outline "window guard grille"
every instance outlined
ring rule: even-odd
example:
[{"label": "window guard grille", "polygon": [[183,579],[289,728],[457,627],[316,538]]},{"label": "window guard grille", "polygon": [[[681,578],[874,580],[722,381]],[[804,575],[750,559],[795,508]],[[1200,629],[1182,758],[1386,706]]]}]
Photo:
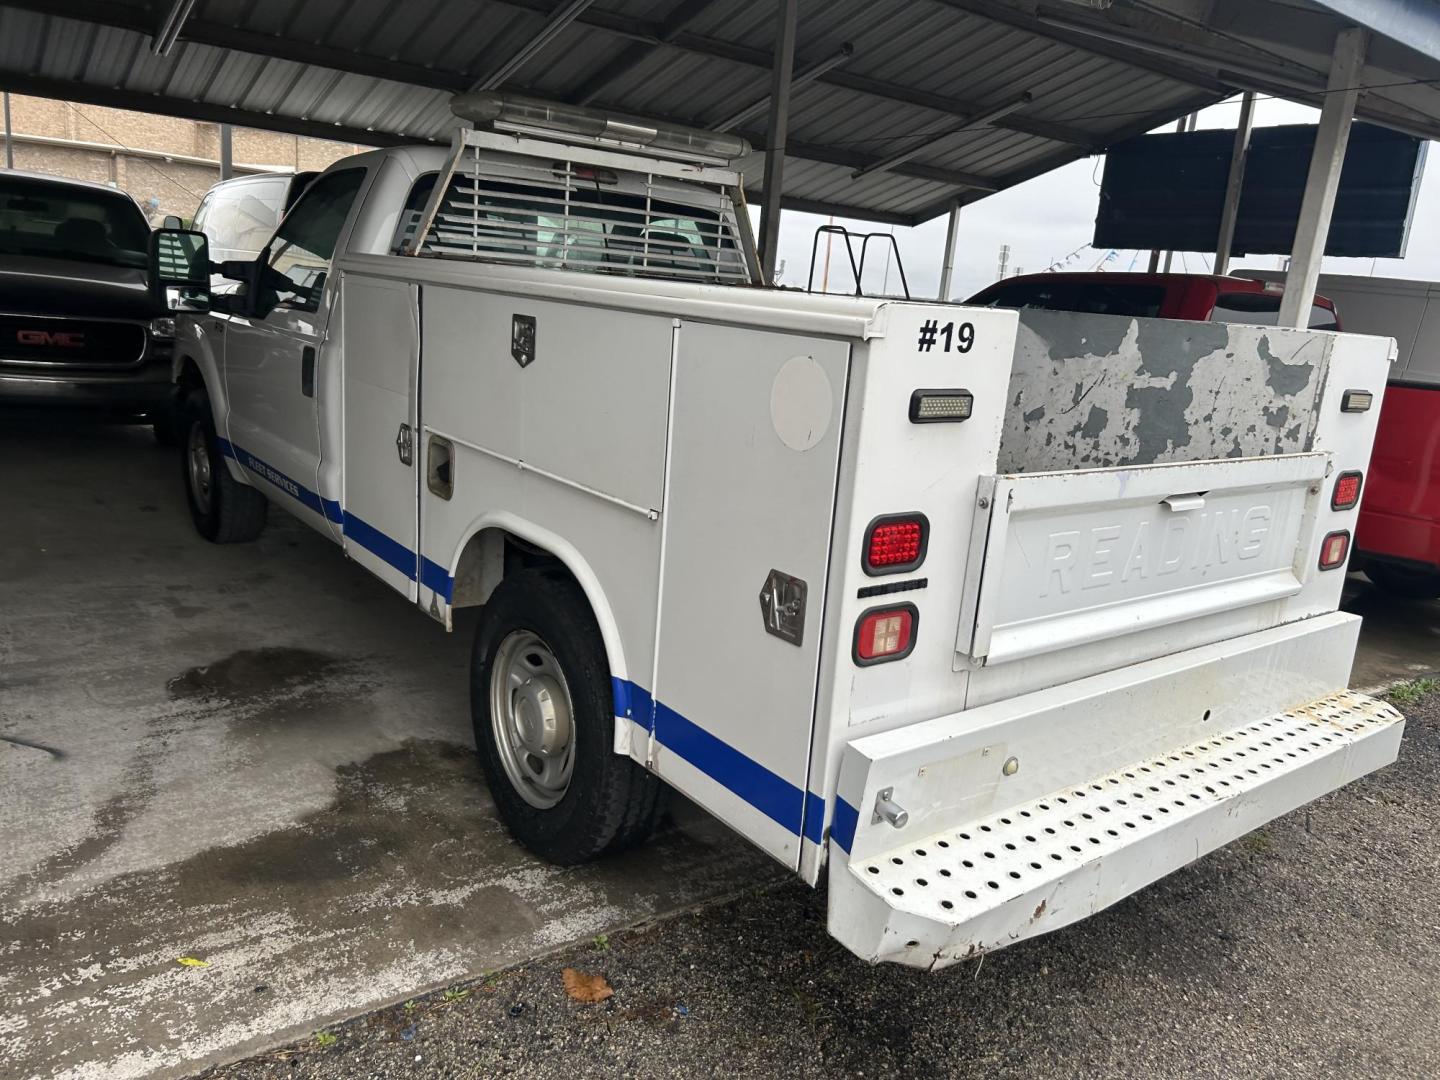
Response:
[{"label": "window guard grille", "polygon": [[462,129],[424,210],[400,224],[401,249],[408,255],[482,260],[508,264],[714,284],[753,284],[761,280],[739,175],[731,171],[662,160],[637,154]]}]

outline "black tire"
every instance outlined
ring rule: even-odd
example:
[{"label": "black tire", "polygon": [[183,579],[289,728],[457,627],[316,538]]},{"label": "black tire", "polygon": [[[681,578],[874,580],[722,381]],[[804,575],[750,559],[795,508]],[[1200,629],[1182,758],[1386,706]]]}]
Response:
[{"label": "black tire", "polygon": [[1366,564],[1365,573],[1376,586],[1387,593],[1404,598],[1426,600],[1440,598],[1440,572],[1420,570],[1379,561],[1371,561]]},{"label": "black tire", "polygon": [[178,441],[178,427],[177,406],[173,404],[163,410],[153,413],[148,417],[151,422],[153,435],[157,444],[164,447],[174,447]]},{"label": "black tire", "polygon": [[[220,450],[208,394],[202,389],[195,389],[185,399],[182,416],[179,460],[188,503],[196,529],[205,538],[215,543],[232,543],[252,541],[260,535],[266,523],[268,502],[260,492],[235,480],[231,475]],[[208,463],[208,495],[198,491],[191,466],[192,439],[201,440]]]},{"label": "black tire", "polygon": [[[471,663],[471,710],[479,758],[500,817],[513,836],[533,853],[557,865],[578,865],[641,843],[651,834],[663,810],[665,786],[638,763],[614,752],[614,706],[610,672],[599,630],[582,590],[567,577],[532,568],[505,578],[485,604],[476,630]],[[538,808],[525,798],[507,772],[492,721],[490,682],[502,644],[513,634],[529,632],[539,638],[555,660],[569,690],[573,737],[573,764],[567,788],[552,807]]]}]

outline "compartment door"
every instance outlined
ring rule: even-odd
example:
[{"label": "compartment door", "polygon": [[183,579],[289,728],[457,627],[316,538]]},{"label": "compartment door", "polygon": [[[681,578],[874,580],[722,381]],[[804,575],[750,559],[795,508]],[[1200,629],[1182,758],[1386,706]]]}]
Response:
[{"label": "compartment door", "polygon": [[343,487],[342,505],[344,546],[348,555],[412,600],[417,596],[418,429],[417,402],[419,351],[418,286],[346,275],[343,284]]},{"label": "compartment door", "polygon": [[981,478],[981,493],[991,512],[978,517],[967,581],[978,581],[962,612],[957,651],[990,665],[1016,660],[1229,611],[1253,631],[1241,609],[1298,593],[1313,571],[1308,558],[1328,455],[1319,452],[1263,458]]},{"label": "compartment door", "polygon": [[[849,646],[820,641],[849,350],[847,343],[688,322],[678,329],[666,489],[656,673],[653,760],[661,777],[789,866],[798,862],[820,649]],[[773,571],[804,583],[804,615],[797,641],[768,633],[761,595]]]}]

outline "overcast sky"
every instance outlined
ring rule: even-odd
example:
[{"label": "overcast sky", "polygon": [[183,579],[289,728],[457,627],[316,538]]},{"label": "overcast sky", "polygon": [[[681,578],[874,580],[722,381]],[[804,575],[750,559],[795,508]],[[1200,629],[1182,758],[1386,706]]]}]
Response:
[{"label": "overcast sky", "polygon": [[[1067,270],[1094,269],[1109,251],[1090,247],[1097,207],[1103,158],[1095,157],[1076,162],[962,209],[952,288],[954,298],[968,297],[995,280],[1001,244],[1010,244],[1010,271],[1040,272],[1070,256]],[[1325,259],[1324,272],[1440,280],[1440,162],[1432,143],[1417,205],[1407,256],[1403,259]],[[918,227],[894,227],[912,295],[921,299],[936,296],[946,229],[945,215]],[[827,223],[825,217],[788,211],[783,215],[780,248],[783,284],[805,287],[815,227]],[[1262,98],[1256,105],[1256,126],[1315,122],[1319,111],[1284,101]],[[1199,128],[1233,128],[1238,120],[1239,98],[1200,112]],[[1120,251],[1105,267],[1110,270],[1146,270],[1149,252]],[[1208,271],[1212,253],[1176,255],[1172,270]],[[1279,268],[1283,260],[1273,256],[1251,256],[1235,260],[1235,266]],[[879,291],[884,268],[882,259],[874,280],[867,265],[867,291]],[[831,288],[848,286],[849,271],[835,272],[832,258]],[[887,227],[836,218],[836,223],[868,231]],[[892,272],[887,292],[899,292],[898,278]]]}]

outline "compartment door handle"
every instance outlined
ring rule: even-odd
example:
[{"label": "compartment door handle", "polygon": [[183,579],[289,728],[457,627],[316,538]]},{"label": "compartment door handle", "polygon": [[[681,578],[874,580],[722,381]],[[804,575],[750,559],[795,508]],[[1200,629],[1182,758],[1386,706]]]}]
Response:
[{"label": "compartment door handle", "polygon": [[1174,512],[1178,513],[1202,509],[1205,505],[1205,493],[1175,494],[1162,500],[1162,504]]}]

